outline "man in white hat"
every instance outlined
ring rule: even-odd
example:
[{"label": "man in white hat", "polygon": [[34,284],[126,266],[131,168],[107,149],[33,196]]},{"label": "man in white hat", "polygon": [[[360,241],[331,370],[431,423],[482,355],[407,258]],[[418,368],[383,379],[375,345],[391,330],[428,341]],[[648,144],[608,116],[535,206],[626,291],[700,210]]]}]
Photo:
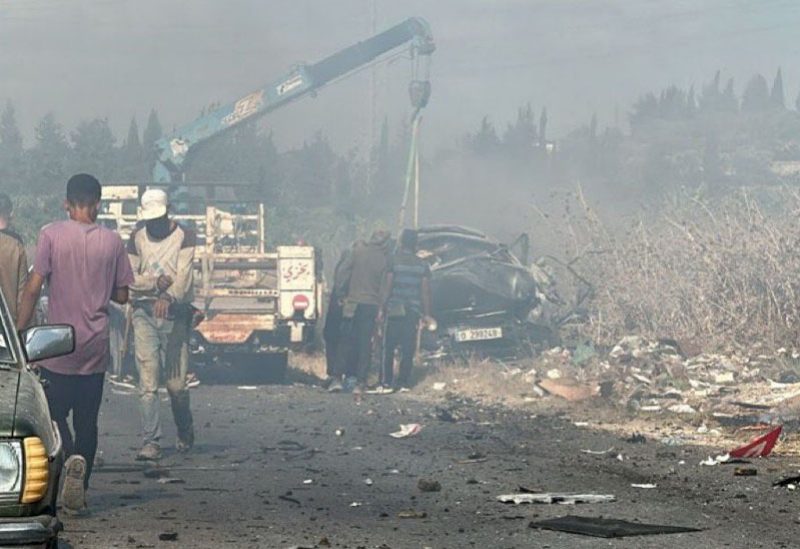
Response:
[{"label": "man in white hat", "polygon": [[140,227],[132,233],[128,245],[128,253],[135,277],[131,290],[136,363],[138,368],[144,443],[137,456],[138,460],[158,460],[161,456],[161,426],[159,412],[158,390],[161,368],[165,369],[166,382],[178,435],[176,447],[179,452],[185,452],[192,448],[194,440],[193,422],[189,404],[189,393],[185,383],[188,366],[188,342],[191,325],[191,303],[193,295],[193,263],[196,240],[195,233],[181,226],[168,217],[169,203],[167,193],[160,189],[151,189],[143,193],[141,200]]}]

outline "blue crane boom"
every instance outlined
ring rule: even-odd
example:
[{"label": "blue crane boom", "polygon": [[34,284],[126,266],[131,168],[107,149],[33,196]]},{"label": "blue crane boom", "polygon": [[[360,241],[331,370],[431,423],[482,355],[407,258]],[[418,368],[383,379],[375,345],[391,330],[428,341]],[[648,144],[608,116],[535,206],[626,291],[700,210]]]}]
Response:
[{"label": "blue crane boom", "polygon": [[[312,65],[301,64],[293,68],[283,77],[233,103],[220,107],[188,124],[156,142],[157,159],[152,177],[155,183],[182,183],[186,157],[198,144],[221,135],[245,121],[252,120],[318,90],[328,83],[366,65],[392,50],[410,42],[413,56],[429,56],[435,49],[432,33],[426,21],[420,18],[411,18],[379,34],[342,50]],[[418,109],[426,102],[430,90],[428,82],[413,82],[412,87],[412,101]],[[418,91],[421,87],[423,91],[421,98]]]}]

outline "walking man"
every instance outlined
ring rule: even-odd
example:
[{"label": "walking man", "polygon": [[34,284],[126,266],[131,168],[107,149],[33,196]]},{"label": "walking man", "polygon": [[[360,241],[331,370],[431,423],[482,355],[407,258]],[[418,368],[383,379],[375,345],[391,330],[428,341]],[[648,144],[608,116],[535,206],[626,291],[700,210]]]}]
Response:
[{"label": "walking man", "polygon": [[[39,235],[33,270],[23,292],[19,310],[18,326],[23,329],[29,325],[45,280],[49,285],[48,322],[73,325],[75,332],[75,352],[70,355],[40,362],[40,374],[45,383],[45,389],[51,416],[57,425],[67,457],[62,495],[62,507],[68,513],[79,514],[87,510],[85,492],[88,487],[98,441],[97,420],[103,392],[104,375],[110,359],[108,317],[109,300],[122,304],[128,300],[128,286],[133,283],[133,276],[124,245],[118,234],[96,223],[101,197],[101,187],[97,179],[87,174],[79,174],[69,178],[64,207],[69,212],[69,220],[52,223],[44,227]],[[66,420],[71,411],[74,437]]]},{"label": "walking man", "polygon": [[[380,318],[386,322],[386,333],[384,347],[383,376],[383,392],[389,393],[397,389],[409,389],[414,358],[417,350],[418,332],[421,319],[426,326],[433,322],[431,315],[431,300],[430,269],[428,264],[417,256],[417,232],[407,229],[401,233],[399,248],[390,261],[388,266],[385,284],[382,292],[384,305]],[[399,348],[400,366],[396,386],[394,382],[394,364],[395,352]]]},{"label": "walking man", "polygon": [[5,193],[0,193],[0,289],[6,300],[12,318],[16,323],[19,298],[26,283],[28,263],[23,240],[11,227],[13,208],[10,197]]},{"label": "walking man", "polygon": [[179,225],[168,216],[169,203],[166,191],[152,188],[144,193],[141,200],[141,217],[145,226],[133,232],[128,242],[128,251],[136,280],[131,284],[136,365],[139,373],[140,401],[144,435],[144,444],[137,456],[137,460],[158,460],[161,456],[160,440],[162,436],[158,392],[160,378],[163,367],[172,411],[178,434],[176,448],[180,452],[188,452],[194,444],[193,418],[190,409],[190,398],[186,380],[188,369],[188,344],[192,319],[191,303],[193,296],[193,262],[196,243],[195,233]]},{"label": "walking man", "polygon": [[343,331],[343,302],[348,290],[349,278],[345,278],[345,274],[352,257],[352,247],[343,251],[334,270],[333,281],[324,324],[323,337],[325,342],[327,387],[330,392],[338,392],[342,391],[341,375],[342,369],[340,364],[344,355],[342,347]]}]

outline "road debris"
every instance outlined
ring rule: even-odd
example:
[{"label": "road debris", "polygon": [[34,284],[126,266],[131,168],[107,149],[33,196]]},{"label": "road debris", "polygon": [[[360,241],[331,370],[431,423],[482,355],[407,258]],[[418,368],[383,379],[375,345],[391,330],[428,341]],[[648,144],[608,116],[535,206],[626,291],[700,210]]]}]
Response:
[{"label": "road debris", "polygon": [[400,424],[400,430],[396,432],[390,433],[391,437],[399,439],[418,435],[424,427],[420,424],[415,423],[411,424]]},{"label": "road debris", "polygon": [[160,484],[185,484],[185,481],[183,479],[171,477],[161,477],[156,481]]},{"label": "road debris", "polygon": [[782,430],[782,425],[760,437],[754,439],[746,445],[735,449],[729,452],[731,457],[742,458],[767,457],[772,451],[777,442]]},{"label": "road debris", "polygon": [[649,483],[646,483],[642,484],[631,484],[631,487],[641,489],[653,489],[658,488],[656,484]]},{"label": "road debris", "polygon": [[405,519],[423,519],[428,517],[427,513],[414,510],[405,510],[407,511],[402,511],[398,513],[398,518]]},{"label": "road debris", "polygon": [[729,463],[731,458],[730,454],[722,454],[712,458],[710,455],[707,459],[700,462],[700,465],[707,466],[714,466],[725,463]]},{"label": "road debris", "polygon": [[773,483],[773,487],[785,487],[791,490],[795,490],[800,484],[800,476],[792,476],[777,481]]},{"label": "road debris", "polygon": [[580,384],[576,381],[570,379],[561,378],[557,379],[543,379],[538,382],[538,386],[543,389],[548,393],[555,395],[572,402],[582,401],[599,395],[600,391],[599,385],[592,385]]},{"label": "road debris", "polygon": [[734,476],[757,476],[758,472],[756,468],[742,467],[737,467],[734,471]]},{"label": "road debris", "polygon": [[435,391],[439,392],[444,391],[446,387],[446,383],[442,382],[433,383],[432,388]]},{"label": "road debris", "polygon": [[160,533],[158,537],[159,541],[177,541],[178,539],[178,533],[177,533],[171,532],[173,533]]},{"label": "road debris", "polygon": [[611,447],[606,450],[602,450],[598,451],[595,450],[585,449],[580,450],[582,453],[592,455],[605,455],[610,453],[614,451],[616,449],[613,447]]},{"label": "road debris", "polygon": [[438,481],[430,479],[420,478],[417,485],[419,490],[422,492],[437,492],[441,491],[442,486]]},{"label": "road debris", "polygon": [[497,500],[502,503],[525,504],[552,504],[571,505],[583,503],[603,503],[617,501],[614,495],[587,494],[573,493],[522,493],[497,496]]},{"label": "road debris", "polygon": [[689,527],[660,525],[637,523],[622,520],[587,517],[569,516],[530,523],[529,527],[533,528],[557,531],[602,538],[617,538],[631,536],[652,535],[697,532],[702,530]]}]

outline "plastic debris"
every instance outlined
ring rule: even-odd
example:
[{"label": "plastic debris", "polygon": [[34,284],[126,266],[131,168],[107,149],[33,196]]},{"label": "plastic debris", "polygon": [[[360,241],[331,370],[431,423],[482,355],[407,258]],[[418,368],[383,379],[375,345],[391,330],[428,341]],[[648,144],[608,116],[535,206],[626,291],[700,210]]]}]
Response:
[{"label": "plastic debris", "polygon": [[729,462],[731,458],[730,454],[722,454],[713,458],[709,457],[705,460],[700,462],[700,465],[709,466],[715,466],[720,464]]},{"label": "plastic debris", "polygon": [[352,502],[350,505],[351,508],[361,507],[363,504],[360,502]]},{"label": "plastic debris", "polygon": [[415,423],[413,424],[401,424],[399,431],[391,433],[390,436],[397,439],[410,437],[415,436],[419,434],[424,427],[420,424]]},{"label": "plastic debris", "polygon": [[249,391],[257,390],[259,388],[256,386],[238,386],[237,388],[238,390]]},{"label": "plastic debris", "polygon": [[185,484],[185,481],[183,479],[171,477],[161,477],[163,478],[158,478],[157,482],[160,484]]},{"label": "plastic debris", "polygon": [[435,391],[443,391],[446,387],[446,383],[442,382],[437,382],[432,385],[432,389]]},{"label": "plastic debris", "polygon": [[571,493],[522,493],[497,496],[497,500],[503,503],[524,504],[552,504],[571,505],[583,503],[601,503],[612,502],[616,500],[614,495],[589,494]]},{"label": "plastic debris", "polygon": [[595,450],[585,449],[579,450],[583,453],[591,455],[605,455],[610,453],[614,451],[616,449],[613,447],[608,448],[610,449],[604,450]]},{"label": "plastic debris", "polygon": [[632,489],[633,488],[646,489],[652,489],[657,488],[656,484],[649,483],[646,483],[642,484],[631,484]]},{"label": "plastic debris", "polygon": [[364,482],[367,486],[371,486],[375,483],[374,482],[371,478],[366,478],[364,481]]},{"label": "plastic debris", "polygon": [[741,458],[767,457],[772,451],[782,431],[782,425],[764,435],[756,438],[746,445],[735,449],[730,452],[730,457]]}]

